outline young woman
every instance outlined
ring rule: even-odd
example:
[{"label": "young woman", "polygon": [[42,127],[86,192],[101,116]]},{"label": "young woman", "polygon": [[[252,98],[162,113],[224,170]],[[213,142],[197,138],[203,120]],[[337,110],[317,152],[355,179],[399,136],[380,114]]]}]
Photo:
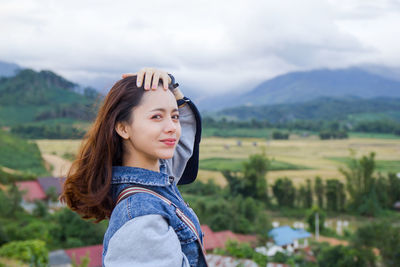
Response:
[{"label": "young woman", "polygon": [[98,221],[109,218],[109,225],[104,237],[103,248],[103,266],[110,267],[138,266],[142,267],[207,266],[202,243],[203,237],[198,219],[194,212],[183,200],[176,184],[186,184],[194,181],[197,175],[201,122],[199,112],[193,103],[181,93],[172,76],[162,71],[146,68],[133,75],[126,75],[112,87],[98,113],[97,117],[82,146],[80,152],[67,177],[61,199],[84,218],[94,218]]}]

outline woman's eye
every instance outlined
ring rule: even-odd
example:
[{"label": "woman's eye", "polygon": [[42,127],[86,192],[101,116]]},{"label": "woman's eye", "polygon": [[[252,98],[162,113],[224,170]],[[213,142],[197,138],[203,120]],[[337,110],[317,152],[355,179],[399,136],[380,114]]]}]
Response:
[{"label": "woman's eye", "polygon": [[179,115],[174,115],[173,114],[172,119],[179,120]]},{"label": "woman's eye", "polygon": [[151,117],[153,118],[151,119],[161,119],[161,115],[155,115]]}]

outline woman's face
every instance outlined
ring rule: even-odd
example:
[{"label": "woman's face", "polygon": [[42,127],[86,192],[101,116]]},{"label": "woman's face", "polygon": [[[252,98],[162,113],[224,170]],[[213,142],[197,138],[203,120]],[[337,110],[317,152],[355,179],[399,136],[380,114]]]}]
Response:
[{"label": "woman's face", "polygon": [[127,143],[130,156],[136,159],[153,160],[172,158],[181,134],[181,127],[179,121],[179,114],[176,100],[173,94],[169,90],[165,90],[160,86],[155,90],[150,90],[145,92],[139,105],[134,108],[131,115],[132,117],[131,123],[126,127],[129,138]]}]

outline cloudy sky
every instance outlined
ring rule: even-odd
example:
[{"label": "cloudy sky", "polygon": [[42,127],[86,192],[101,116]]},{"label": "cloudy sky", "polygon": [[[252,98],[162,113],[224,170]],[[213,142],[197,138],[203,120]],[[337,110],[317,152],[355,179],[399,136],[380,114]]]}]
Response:
[{"label": "cloudy sky", "polygon": [[400,0],[282,0],[278,1],[246,0],[198,0],[194,1],[182,0],[109,1],[105,0],[70,1],[42,0],[0,0],[0,61],[7,61],[38,70],[50,69],[73,81],[86,85],[93,85],[105,92],[124,72],[134,72],[144,66],[154,66],[173,73],[182,86],[207,94],[232,90],[247,90],[267,79],[293,70],[306,70],[323,67],[339,68],[363,64],[376,64],[400,69]]}]

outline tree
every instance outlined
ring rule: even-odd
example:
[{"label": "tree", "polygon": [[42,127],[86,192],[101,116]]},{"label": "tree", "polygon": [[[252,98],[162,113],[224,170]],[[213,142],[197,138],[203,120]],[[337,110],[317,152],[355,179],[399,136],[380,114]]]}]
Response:
[{"label": "tree", "polygon": [[305,195],[305,208],[311,208],[313,204],[313,194],[311,186],[311,180],[309,179],[307,179],[307,183]]},{"label": "tree", "polygon": [[346,197],[345,186],[342,182],[338,181],[337,188],[337,192],[338,206],[338,210],[340,211],[344,211],[346,206]]},{"label": "tree", "polygon": [[388,194],[389,202],[391,206],[391,209],[396,201],[400,201],[400,178],[397,177],[395,173],[389,173],[388,176]]},{"label": "tree", "polygon": [[19,190],[17,186],[13,183],[12,182],[11,187],[8,192],[8,197],[10,201],[10,211],[8,215],[13,216],[15,216],[16,211],[21,210],[20,204],[22,200],[22,194]]},{"label": "tree", "polygon": [[9,242],[9,240],[8,236],[3,227],[3,225],[0,225],[0,246],[8,242]]},{"label": "tree", "polygon": [[322,180],[318,175],[315,179],[314,187],[314,191],[317,198],[319,208],[323,209],[322,208],[324,207],[323,202],[324,190],[324,186],[322,182]]},{"label": "tree", "polygon": [[377,199],[379,203],[382,208],[391,208],[392,206],[390,202],[389,190],[389,186],[388,179],[384,176],[380,174],[379,173],[378,177],[375,182],[375,188],[374,188],[376,193]]},{"label": "tree", "polygon": [[309,226],[310,231],[315,232],[316,222],[316,214],[318,214],[318,218],[319,224],[318,222],[319,227],[319,231],[320,233],[324,231],[325,227],[325,219],[326,215],[324,211],[318,207],[316,206],[315,206],[310,210],[309,211],[307,217],[307,222]]},{"label": "tree", "polygon": [[327,210],[337,211],[341,211],[345,209],[346,200],[345,187],[343,183],[336,179],[330,179],[326,181],[325,191],[326,195],[326,206]]},{"label": "tree", "polygon": [[379,249],[385,267],[386,266],[400,266],[400,228],[393,226],[390,222],[384,221],[376,223],[371,223],[364,226],[358,228],[354,236],[353,242],[355,246],[360,247],[374,248],[375,247]]},{"label": "tree", "polygon": [[222,173],[227,180],[229,185],[230,193],[233,195],[241,195],[244,197],[252,197],[256,199],[268,202],[267,183],[265,177],[268,168],[269,162],[264,154],[256,154],[250,156],[248,161],[243,163],[243,175],[229,171],[223,171]]},{"label": "tree", "polygon": [[347,190],[349,194],[350,198],[350,208],[355,211],[363,215],[376,215],[381,209],[375,189],[375,179],[373,175],[375,168],[375,153],[371,152],[369,156],[364,156],[358,161],[355,157],[348,163],[347,168],[339,168],[340,172],[346,177],[347,184]]},{"label": "tree", "polygon": [[375,257],[371,250],[369,249],[358,248],[350,247],[340,245],[338,246],[323,248],[317,258],[319,266],[330,267],[346,267],[350,266],[359,267],[371,267],[375,266]]},{"label": "tree", "polygon": [[0,216],[11,217],[15,217],[16,212],[21,210],[23,209],[19,206],[22,200],[22,193],[19,191],[17,186],[13,183],[9,186],[9,190],[6,192],[0,190]]},{"label": "tree", "polygon": [[294,203],[296,192],[296,190],[291,180],[286,177],[282,178],[278,178],[272,187],[272,190],[274,195],[277,200],[279,206],[294,207]]},{"label": "tree", "polygon": [[336,179],[330,179],[326,181],[326,187],[325,185],[326,191],[326,198],[327,202],[326,206],[327,210],[337,211],[338,209],[338,201],[337,194],[338,182],[340,182]]},{"label": "tree", "polygon": [[95,224],[91,222],[81,219],[79,215],[69,209],[64,208],[54,214],[55,222],[57,223],[57,227],[50,229],[50,235],[54,240],[55,246],[68,247],[74,247],[88,245],[93,245],[98,244],[102,242],[105,231],[105,225],[101,224]]},{"label": "tree", "polygon": [[298,192],[296,199],[297,197],[297,206],[300,207],[305,208],[306,206],[306,198],[307,198],[306,194],[306,190],[304,185],[300,185],[300,189],[299,187]]},{"label": "tree", "polygon": [[38,267],[47,266],[48,262],[48,253],[45,242],[40,240],[28,240],[24,241],[16,241],[10,242],[0,247],[0,256],[20,260],[26,263],[31,265],[29,266]]},{"label": "tree", "polygon": [[264,153],[260,154],[250,155],[250,156],[248,161],[243,163],[244,165],[244,185],[243,190],[244,196],[249,196],[259,200],[268,201],[267,187],[267,183],[265,177],[269,164],[269,160],[266,158]]},{"label": "tree", "polygon": [[46,198],[48,202],[48,205],[50,202],[54,202],[58,201],[58,199],[59,195],[58,195],[56,187],[52,186],[48,188],[45,193],[46,194]]}]

